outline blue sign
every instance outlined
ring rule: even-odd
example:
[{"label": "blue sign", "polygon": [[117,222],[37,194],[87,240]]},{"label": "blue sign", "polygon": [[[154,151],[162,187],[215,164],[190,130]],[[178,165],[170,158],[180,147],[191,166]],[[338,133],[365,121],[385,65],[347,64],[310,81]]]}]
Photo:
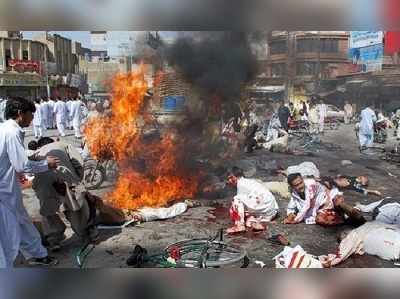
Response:
[{"label": "blue sign", "polygon": [[184,96],[167,96],[163,98],[163,108],[168,111],[172,111],[181,110],[184,108],[185,98]]},{"label": "blue sign", "polygon": [[382,68],[384,49],[383,43],[378,45],[368,46],[369,47],[355,48],[349,49],[349,57],[353,64],[362,65],[362,71],[365,72],[380,71]]}]

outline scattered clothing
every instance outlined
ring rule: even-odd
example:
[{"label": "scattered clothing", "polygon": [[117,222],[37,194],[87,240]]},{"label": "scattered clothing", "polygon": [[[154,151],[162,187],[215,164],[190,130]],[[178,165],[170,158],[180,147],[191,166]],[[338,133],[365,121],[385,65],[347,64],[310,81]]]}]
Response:
[{"label": "scattered clothing", "polygon": [[315,257],[307,253],[300,245],[293,248],[289,247],[285,247],[283,251],[278,255],[274,259],[276,268],[292,269],[305,268],[323,268],[321,262]]},{"label": "scattered clothing", "polygon": [[320,173],[319,170],[316,165],[312,162],[304,162],[298,165],[288,167],[287,171],[287,175],[293,174],[296,173],[300,173],[303,178],[311,177],[315,178],[319,178],[320,177]]}]

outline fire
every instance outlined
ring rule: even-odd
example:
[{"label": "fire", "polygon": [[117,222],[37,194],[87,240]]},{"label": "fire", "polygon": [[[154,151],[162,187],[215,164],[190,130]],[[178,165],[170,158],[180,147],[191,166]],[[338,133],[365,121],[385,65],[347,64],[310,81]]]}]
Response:
[{"label": "fire", "polygon": [[170,129],[159,138],[147,140],[144,135],[146,126],[154,119],[146,116],[145,110],[149,104],[145,96],[147,89],[143,68],[131,73],[116,75],[113,80],[112,101],[111,107],[112,111],[111,116],[95,118],[89,121],[85,129],[85,135],[89,149],[93,157],[100,160],[109,159],[114,159],[118,164],[120,175],[112,192],[108,194],[109,202],[119,208],[132,210],[144,207],[161,207],[172,201],[193,197],[197,190],[197,177],[190,172],[181,160],[185,153],[184,148],[184,140],[178,136],[176,132]]}]

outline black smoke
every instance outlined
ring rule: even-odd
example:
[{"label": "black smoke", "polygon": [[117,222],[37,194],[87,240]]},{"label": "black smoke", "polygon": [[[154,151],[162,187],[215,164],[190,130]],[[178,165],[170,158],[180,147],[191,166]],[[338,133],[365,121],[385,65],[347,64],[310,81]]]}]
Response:
[{"label": "black smoke", "polygon": [[203,100],[208,101],[212,95],[218,95],[224,104],[227,104],[239,101],[244,85],[254,79],[258,69],[256,57],[253,54],[249,42],[250,39],[248,34],[235,32],[219,32],[215,33],[198,33],[193,37],[187,37],[178,39],[167,51],[167,59],[170,65],[182,73],[186,80],[201,91],[204,95]]}]

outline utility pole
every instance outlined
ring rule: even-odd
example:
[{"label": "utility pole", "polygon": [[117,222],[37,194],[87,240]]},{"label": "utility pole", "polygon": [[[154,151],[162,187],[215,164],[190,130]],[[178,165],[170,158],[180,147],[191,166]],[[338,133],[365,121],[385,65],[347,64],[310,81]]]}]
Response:
[{"label": "utility pole", "polygon": [[290,41],[290,31],[287,31],[286,34],[286,56],[286,69],[285,96],[285,101],[290,102],[289,96],[290,72],[290,45],[289,47]]},{"label": "utility pole", "polygon": [[320,86],[321,72],[321,33],[319,30],[317,33],[318,36],[317,37],[318,46],[317,44],[318,50],[317,62],[317,66],[316,77],[317,75],[316,82],[316,91],[318,92]]}]

